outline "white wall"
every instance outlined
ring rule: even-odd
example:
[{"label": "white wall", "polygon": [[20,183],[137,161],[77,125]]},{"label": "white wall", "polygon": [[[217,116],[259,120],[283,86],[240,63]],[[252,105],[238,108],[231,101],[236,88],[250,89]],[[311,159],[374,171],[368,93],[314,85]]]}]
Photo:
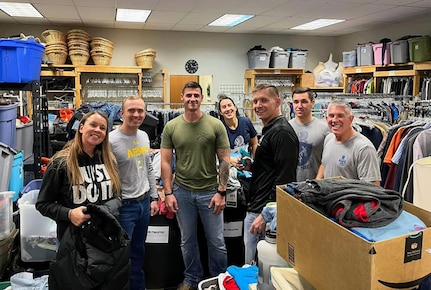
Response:
[{"label": "white wall", "polygon": [[[383,26],[377,30],[365,31],[344,36],[336,37],[297,36],[253,34],[233,34],[135,30],[96,28],[83,28],[93,36],[100,36],[112,40],[115,46],[111,65],[120,66],[135,65],[134,53],[150,47],[157,51],[154,69],[166,68],[168,75],[187,75],[183,64],[189,59],[196,59],[199,63],[198,75],[213,75],[213,98],[218,92],[219,84],[244,84],[244,71],[248,68],[247,51],[256,45],[261,45],[267,49],[275,46],[308,49],[309,53],[307,61],[306,69],[311,70],[321,61],[326,61],[332,52],[334,61],[342,61],[342,51],[348,51],[356,48],[357,43],[373,41],[377,42],[381,39],[386,37],[394,40],[405,35],[426,35],[431,33],[431,14],[394,25]],[[29,35],[40,36],[45,29],[55,29],[66,32],[70,29],[82,27],[65,27],[22,25],[1,24],[0,37],[6,37],[22,33]],[[169,95],[169,77],[168,79],[168,97]]]},{"label": "white wall", "polygon": [[[219,84],[244,84],[244,72],[248,67],[247,51],[256,45],[261,45],[269,50],[273,46],[300,48],[309,50],[306,69],[311,70],[317,65],[318,61],[326,61],[330,53],[335,51],[335,37],[314,37],[271,35],[242,34],[203,33],[187,32],[128,30],[92,28],[83,28],[92,36],[101,36],[113,41],[115,46],[111,65],[120,66],[135,65],[134,54],[139,51],[151,47],[157,51],[154,69],[166,68],[168,75],[188,75],[183,66],[188,59],[196,59],[199,63],[198,75],[213,75],[213,97],[218,94]],[[40,36],[45,29],[55,29],[65,32],[78,27],[49,27],[29,25],[13,25],[1,24],[1,38],[22,33],[29,35]]]}]

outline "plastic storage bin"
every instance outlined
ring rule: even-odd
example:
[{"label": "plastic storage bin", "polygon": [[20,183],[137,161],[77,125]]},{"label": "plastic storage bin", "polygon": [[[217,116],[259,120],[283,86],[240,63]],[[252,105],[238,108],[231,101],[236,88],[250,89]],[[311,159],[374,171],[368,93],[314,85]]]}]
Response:
[{"label": "plastic storage bin", "polygon": [[259,272],[258,277],[258,289],[267,290],[271,290],[275,288],[272,285],[270,271],[271,267],[292,267],[277,253],[276,234],[277,233],[273,232],[267,231],[264,240],[259,241],[257,245],[258,263]]},{"label": "plastic storage bin", "polygon": [[33,39],[24,40],[6,39],[0,39],[0,83],[25,83],[40,79],[41,66],[43,54],[45,49],[43,45],[34,41]]},{"label": "plastic storage bin", "polygon": [[374,64],[377,65],[386,65],[391,63],[390,52],[390,44],[388,43],[386,43],[386,47],[384,53],[383,51],[383,43],[377,43],[379,44],[374,44],[372,45],[374,58]]},{"label": "plastic storage bin", "polygon": [[357,54],[356,50],[351,50],[353,51],[342,52],[343,56],[343,63],[344,67],[352,67],[357,65]]},{"label": "plastic storage bin", "polygon": [[285,51],[273,51],[274,52],[271,52],[269,68],[288,68],[290,53],[291,52]]},{"label": "plastic storage bin", "polygon": [[357,46],[357,63],[359,66],[372,65],[374,64],[373,51],[372,45],[370,44],[363,44]]},{"label": "plastic storage bin", "polygon": [[38,197],[39,191],[37,188],[36,190],[32,190],[22,195],[22,197],[18,199],[18,205],[20,213],[20,230],[21,258],[23,262],[39,262],[52,261],[55,257],[57,248],[56,243],[56,222],[48,217],[43,216],[36,210],[35,205]]},{"label": "plastic storage bin", "polygon": [[268,51],[264,50],[252,50],[254,51],[250,51],[247,53],[248,57],[248,61],[249,67],[250,69],[257,68],[269,68],[270,58],[270,54]]},{"label": "plastic storage bin", "polygon": [[289,62],[289,68],[294,68],[305,69],[308,52],[309,51],[302,50],[300,51],[291,51]]},{"label": "plastic storage bin", "polygon": [[13,163],[14,155],[18,153],[16,151],[5,144],[0,142],[0,191],[7,191],[9,187],[10,176]]},{"label": "plastic storage bin", "polygon": [[0,141],[13,148],[15,148],[16,144],[16,127],[17,107],[17,103],[9,105],[0,105]]},{"label": "plastic storage bin", "polygon": [[15,202],[19,198],[19,194],[23,188],[24,184],[24,155],[23,151],[20,151],[19,153],[14,156],[10,177],[9,187],[8,190],[14,192],[12,200]]},{"label": "plastic storage bin", "polygon": [[12,229],[13,221],[12,217],[13,213],[13,206],[12,197],[14,193],[15,192],[9,191],[2,191],[4,192],[0,192],[0,240],[2,240],[6,238],[10,235]]},{"label": "plastic storage bin", "polygon": [[[15,238],[19,230],[15,228],[15,224],[13,222],[10,234],[5,238],[1,240],[0,241],[0,277],[2,277],[7,266],[10,260]],[[5,286],[10,286],[10,283],[6,282],[0,282],[0,289],[4,289],[7,287]]]},{"label": "plastic storage bin", "polygon": [[408,40],[409,44],[409,52],[410,60],[414,62],[423,62],[431,60],[431,37],[427,36],[423,36],[425,37],[420,37],[412,38]]},{"label": "plastic storage bin", "polygon": [[42,181],[42,179],[33,179],[35,180],[31,180],[27,185],[25,185],[21,192],[23,194],[24,194],[33,190],[40,189]]},{"label": "plastic storage bin", "polygon": [[22,150],[24,155],[24,160],[25,160],[33,155],[34,132],[33,127],[33,121],[31,121],[25,124],[17,124],[16,127],[16,147],[14,147],[18,150]]},{"label": "plastic storage bin", "polygon": [[390,43],[391,62],[395,64],[401,63],[405,63],[409,62],[409,45],[407,40],[398,40]]}]

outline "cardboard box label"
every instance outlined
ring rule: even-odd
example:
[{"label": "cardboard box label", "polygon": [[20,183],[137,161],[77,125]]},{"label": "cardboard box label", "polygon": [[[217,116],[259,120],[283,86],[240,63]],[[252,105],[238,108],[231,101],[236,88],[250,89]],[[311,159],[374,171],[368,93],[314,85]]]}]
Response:
[{"label": "cardboard box label", "polygon": [[423,236],[422,232],[421,232],[416,235],[407,237],[405,243],[406,244],[405,249],[404,263],[407,263],[416,260],[420,260],[422,257],[421,252],[422,254]]}]

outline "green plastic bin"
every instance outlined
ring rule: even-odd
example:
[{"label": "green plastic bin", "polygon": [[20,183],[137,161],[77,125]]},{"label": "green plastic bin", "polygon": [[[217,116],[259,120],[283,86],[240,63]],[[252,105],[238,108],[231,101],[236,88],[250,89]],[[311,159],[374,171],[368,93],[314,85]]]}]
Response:
[{"label": "green plastic bin", "polygon": [[431,37],[429,36],[423,36],[425,37],[420,37],[412,38],[408,40],[409,44],[409,49],[410,61],[417,62],[421,62],[430,61],[431,59]]}]

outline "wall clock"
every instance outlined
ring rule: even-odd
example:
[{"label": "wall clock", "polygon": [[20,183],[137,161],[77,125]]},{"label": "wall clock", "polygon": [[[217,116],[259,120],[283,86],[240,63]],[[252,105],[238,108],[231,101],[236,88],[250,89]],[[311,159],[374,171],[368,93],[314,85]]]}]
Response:
[{"label": "wall clock", "polygon": [[191,74],[196,73],[199,67],[198,62],[196,60],[190,59],[185,64],[185,70],[189,73]]}]

